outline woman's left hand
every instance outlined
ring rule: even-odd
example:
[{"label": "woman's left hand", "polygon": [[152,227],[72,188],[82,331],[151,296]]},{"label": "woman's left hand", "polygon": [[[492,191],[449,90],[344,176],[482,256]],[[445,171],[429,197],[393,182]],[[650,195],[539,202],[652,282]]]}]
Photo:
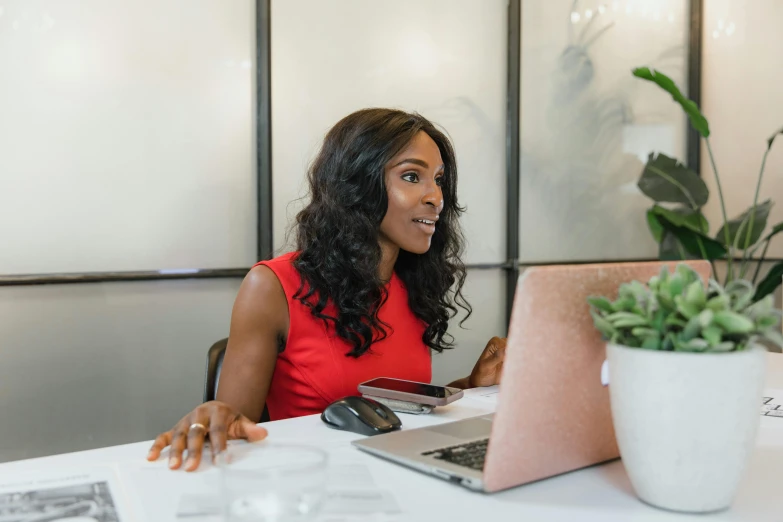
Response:
[{"label": "woman's left hand", "polygon": [[506,346],[506,338],[493,337],[488,343],[480,356],[469,377],[468,382],[469,387],[480,387],[496,385],[500,383]]}]

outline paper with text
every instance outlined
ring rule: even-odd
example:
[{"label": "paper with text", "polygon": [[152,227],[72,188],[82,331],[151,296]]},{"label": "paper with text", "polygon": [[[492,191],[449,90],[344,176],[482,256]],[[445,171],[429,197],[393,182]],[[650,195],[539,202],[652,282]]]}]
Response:
[{"label": "paper with text", "polygon": [[762,402],[761,414],[764,416],[771,417],[783,418],[783,389],[767,389],[765,392]]}]

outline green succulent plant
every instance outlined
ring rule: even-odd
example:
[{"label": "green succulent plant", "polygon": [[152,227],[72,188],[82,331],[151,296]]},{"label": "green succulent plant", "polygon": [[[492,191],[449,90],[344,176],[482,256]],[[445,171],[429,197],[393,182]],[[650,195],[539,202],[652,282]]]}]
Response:
[{"label": "green succulent plant", "polygon": [[723,286],[712,278],[706,286],[699,274],[686,264],[679,264],[673,274],[665,267],[645,285],[636,280],[620,286],[618,299],[613,301],[599,295],[587,298],[594,324],[608,342],[625,346],[654,350],[694,352],[727,352],[743,350],[762,340],[783,347],[783,335],[776,331],[781,321],[781,311],[774,308],[773,296],[769,295],[754,302],[755,290],[749,281],[737,279]]}]

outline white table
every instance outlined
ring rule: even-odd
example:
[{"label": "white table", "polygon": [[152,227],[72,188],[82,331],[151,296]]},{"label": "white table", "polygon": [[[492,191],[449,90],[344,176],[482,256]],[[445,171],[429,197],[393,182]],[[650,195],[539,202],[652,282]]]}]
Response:
[{"label": "white table", "polygon": [[[272,441],[321,446],[329,452],[332,466],[339,471],[370,475],[375,488],[390,491],[403,511],[391,520],[432,522],[437,521],[526,521],[661,521],[696,520],[693,516],[665,512],[643,504],[635,496],[621,462],[616,461],[490,495],[471,492],[460,487],[360,452],[349,444],[357,435],[327,428],[316,415],[266,424]],[[8,463],[0,465],[0,483],[21,471],[104,465],[114,466],[123,483],[140,520],[159,522],[179,520],[174,515],[180,495],[185,492],[209,492],[209,485],[216,472],[208,463],[197,473],[169,472],[163,459],[149,464],[143,459],[151,442],[134,444]],[[762,418],[757,448],[736,501],[730,511],[696,518],[700,520],[765,521],[783,522],[783,418]],[[405,428],[429,425],[481,414],[491,410],[491,404],[469,397],[424,416],[403,415]],[[783,356],[770,354],[767,388],[783,388]]]}]

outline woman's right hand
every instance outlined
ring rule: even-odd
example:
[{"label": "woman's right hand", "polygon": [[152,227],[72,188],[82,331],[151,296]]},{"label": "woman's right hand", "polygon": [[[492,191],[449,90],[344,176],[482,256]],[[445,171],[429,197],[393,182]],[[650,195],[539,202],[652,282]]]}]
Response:
[{"label": "woman's right hand", "polygon": [[189,472],[197,469],[200,463],[204,444],[208,434],[213,462],[218,454],[226,449],[227,440],[242,439],[251,442],[263,440],[267,435],[267,431],[225,403],[217,401],[210,401],[199,406],[183,418],[170,430],[159,435],[155,440],[147,456],[147,461],[155,461],[166,446],[170,446],[169,455],[169,469],[178,469],[182,466],[183,452],[187,447],[188,457],[184,469]]}]

